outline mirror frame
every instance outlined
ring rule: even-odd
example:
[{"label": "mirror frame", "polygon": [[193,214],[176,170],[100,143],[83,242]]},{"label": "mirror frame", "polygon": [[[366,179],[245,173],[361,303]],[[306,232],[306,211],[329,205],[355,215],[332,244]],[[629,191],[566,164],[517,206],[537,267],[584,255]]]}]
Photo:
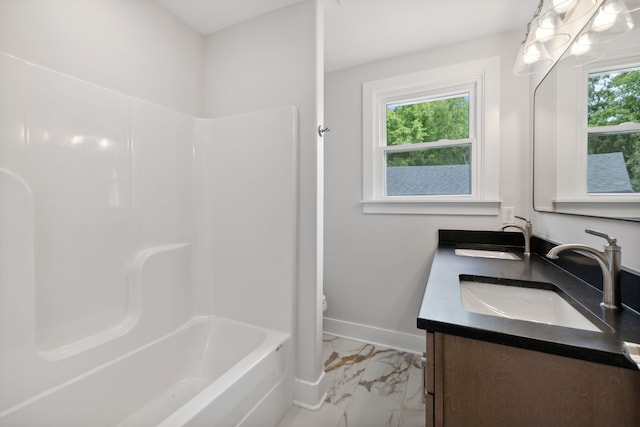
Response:
[{"label": "mirror frame", "polygon": [[534,212],[575,216],[582,217],[601,218],[620,221],[635,222],[640,222],[640,216],[637,218],[627,218],[623,217],[602,215],[587,213],[565,212],[554,209],[541,209],[536,204],[536,107],[536,95],[542,84],[556,68],[557,64],[564,55],[571,47],[580,33],[592,20],[605,0],[596,0],[596,4],[592,12],[586,15],[575,23],[570,30],[570,38],[566,48],[560,49],[553,53],[552,57],[553,61],[546,69],[533,76],[532,80],[535,87],[533,91],[531,121],[532,126],[531,133],[531,192],[532,207]]}]

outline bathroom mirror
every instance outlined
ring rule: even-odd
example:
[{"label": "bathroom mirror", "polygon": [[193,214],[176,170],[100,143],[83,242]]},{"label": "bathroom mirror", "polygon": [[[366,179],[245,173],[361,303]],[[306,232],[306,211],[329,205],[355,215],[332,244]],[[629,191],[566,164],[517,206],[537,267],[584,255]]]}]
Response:
[{"label": "bathroom mirror", "polygon": [[534,93],[533,186],[533,204],[536,211],[583,215],[640,221],[640,9],[629,5],[607,32],[601,25],[597,12],[551,70],[536,88]]}]

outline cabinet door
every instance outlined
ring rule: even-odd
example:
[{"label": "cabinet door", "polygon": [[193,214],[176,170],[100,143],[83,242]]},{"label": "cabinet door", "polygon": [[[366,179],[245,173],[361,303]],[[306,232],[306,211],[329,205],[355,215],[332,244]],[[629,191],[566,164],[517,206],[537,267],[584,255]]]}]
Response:
[{"label": "cabinet door", "polygon": [[[640,372],[518,348],[444,334],[444,363],[442,367],[444,388],[442,413],[445,425],[482,427],[545,426],[581,427],[590,426],[640,426]],[[438,414],[438,369],[436,365],[436,414]]]},{"label": "cabinet door", "polygon": [[427,332],[426,337],[426,350],[423,361],[424,379],[424,394],[426,414],[426,427],[434,427],[434,394],[435,390],[434,385],[434,333]]},{"label": "cabinet door", "polygon": [[442,408],[443,401],[442,362],[442,334],[427,332],[426,341],[426,352],[424,366],[424,378],[426,413],[426,427],[443,427]]}]

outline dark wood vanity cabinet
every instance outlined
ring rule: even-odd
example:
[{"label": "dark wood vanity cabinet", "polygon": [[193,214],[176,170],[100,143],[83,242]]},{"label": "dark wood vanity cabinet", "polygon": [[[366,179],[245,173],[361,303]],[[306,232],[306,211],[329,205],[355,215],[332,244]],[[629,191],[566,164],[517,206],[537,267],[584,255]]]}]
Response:
[{"label": "dark wood vanity cabinet", "polygon": [[507,427],[598,426],[640,426],[640,372],[591,362],[441,333],[427,332],[427,347],[425,367],[426,426],[482,427]]}]

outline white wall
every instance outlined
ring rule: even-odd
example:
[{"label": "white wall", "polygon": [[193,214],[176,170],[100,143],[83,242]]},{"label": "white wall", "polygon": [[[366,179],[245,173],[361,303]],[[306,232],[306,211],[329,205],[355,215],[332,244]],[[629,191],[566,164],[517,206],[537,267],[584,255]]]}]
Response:
[{"label": "white wall", "polygon": [[[309,0],[214,33],[206,38],[205,55],[204,110],[207,117],[217,117],[288,105],[295,105],[299,112],[299,172],[297,296],[297,345],[296,400],[303,404],[313,406],[321,402],[322,394],[319,382],[322,375],[321,358],[321,309],[319,296],[322,282],[322,200],[319,196],[322,183],[322,143],[317,134],[317,128],[322,116],[320,91],[322,79],[322,18],[321,1]],[[251,261],[247,259],[247,266],[251,267]]]},{"label": "white wall", "polygon": [[194,116],[202,114],[202,61],[203,37],[169,14],[151,0],[0,0],[0,50],[28,61],[132,96],[163,105]]},{"label": "white wall", "polygon": [[494,56],[501,57],[500,136],[500,194],[504,206],[515,206],[517,215],[527,215],[530,203],[527,192],[521,191],[528,186],[528,97],[529,83],[527,79],[514,77],[512,67],[521,37],[521,33],[509,33],[328,73],[325,77],[325,112],[327,125],[333,130],[326,138],[325,220],[325,251],[324,288],[329,307],[325,314],[325,330],[402,347],[422,352],[423,332],[416,328],[416,319],[434,251],[437,245],[437,230],[446,228],[461,229],[498,229],[502,223],[498,216],[374,215],[361,213],[362,179],[361,83],[369,81]]}]

